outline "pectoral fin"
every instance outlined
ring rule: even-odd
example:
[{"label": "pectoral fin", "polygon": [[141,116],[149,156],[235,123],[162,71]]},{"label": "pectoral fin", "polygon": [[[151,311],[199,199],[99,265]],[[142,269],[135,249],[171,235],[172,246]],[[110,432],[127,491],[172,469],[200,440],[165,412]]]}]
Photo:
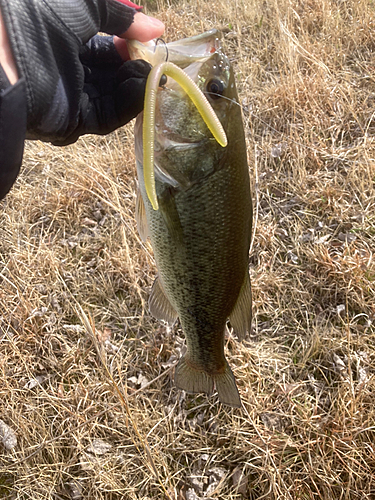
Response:
[{"label": "pectoral fin", "polygon": [[149,235],[148,222],[147,224],[146,212],[144,203],[139,187],[137,193],[136,208],[135,215],[139,234],[143,242],[145,242]]},{"label": "pectoral fin", "polygon": [[149,300],[149,309],[151,313],[156,319],[165,321],[171,325],[176,321],[178,316],[175,310],[167,297],[158,277],[154,281]]},{"label": "pectoral fin", "polygon": [[243,340],[247,333],[251,334],[252,314],[252,298],[250,278],[248,272],[246,272],[245,280],[241,288],[239,296],[235,305],[229,317],[230,322],[233,328],[234,332],[237,336],[239,340]]},{"label": "pectoral fin", "polygon": [[166,226],[170,235],[173,240],[177,245],[181,245],[183,241],[183,232],[179,215],[177,209],[174,195],[174,191],[173,187],[168,187],[160,194],[159,199],[159,206]]},{"label": "pectoral fin", "polygon": [[179,362],[176,368],[175,377],[175,383],[177,387],[190,393],[204,393],[211,395],[215,385],[221,403],[234,407],[241,407],[242,405],[239,393],[236,384],[234,376],[227,362],[223,374],[210,374],[202,370],[198,370],[188,362],[185,356]]}]

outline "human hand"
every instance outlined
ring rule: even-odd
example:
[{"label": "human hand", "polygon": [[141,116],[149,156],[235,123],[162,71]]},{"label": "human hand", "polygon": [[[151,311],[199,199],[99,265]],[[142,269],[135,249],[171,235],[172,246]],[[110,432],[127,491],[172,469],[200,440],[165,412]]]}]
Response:
[{"label": "human hand", "polygon": [[[145,83],[149,70],[149,65],[143,61],[129,61],[123,64],[122,58],[126,58],[126,38],[136,38],[142,41],[160,36],[165,28],[161,22],[137,12],[138,7],[125,0],[30,0],[26,2],[19,0],[0,0],[0,5],[6,25],[11,47],[17,66],[19,77],[25,80],[27,103],[27,137],[49,141],[61,145],[73,142],[81,135],[87,133],[108,133],[133,118],[142,109]],[[99,31],[118,35],[122,38],[102,37],[96,36],[90,40]]]}]

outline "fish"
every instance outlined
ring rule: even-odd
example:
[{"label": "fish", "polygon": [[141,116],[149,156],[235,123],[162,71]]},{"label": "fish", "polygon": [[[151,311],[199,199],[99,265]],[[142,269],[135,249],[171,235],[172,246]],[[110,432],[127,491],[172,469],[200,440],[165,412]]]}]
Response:
[{"label": "fish", "polygon": [[155,66],[165,61],[173,63],[192,79],[206,97],[225,131],[228,144],[224,147],[217,142],[187,93],[170,77],[161,81],[156,93],[153,168],[157,209],[153,204],[146,189],[143,152],[143,114],[138,115],[134,131],[139,193],[136,205],[136,217],[139,232],[143,240],[150,238],[158,273],[151,290],[148,307],[155,318],[173,324],[179,319],[186,341],[187,352],[179,361],[175,370],[175,386],[189,393],[205,393],[210,396],[216,388],[220,402],[233,407],[242,406],[234,375],[224,354],[227,320],[240,341],[251,331],[252,313],[252,302],[249,272],[249,252],[252,229],[252,203],[245,137],[240,106],[232,66],[221,48],[218,30],[212,31],[166,44],[158,42],[144,44],[134,41],[130,43],[129,51],[132,59],[143,58]]}]

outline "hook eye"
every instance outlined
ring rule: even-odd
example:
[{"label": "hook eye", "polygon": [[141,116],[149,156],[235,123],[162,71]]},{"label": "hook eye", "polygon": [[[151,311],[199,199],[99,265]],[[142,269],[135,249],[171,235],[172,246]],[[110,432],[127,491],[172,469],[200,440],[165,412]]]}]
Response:
[{"label": "hook eye", "polygon": [[157,38],[155,42],[154,53],[156,52],[158,44],[159,46],[162,45],[163,45],[165,49],[165,60],[162,62],[168,62],[169,55],[168,50],[167,44],[164,39],[159,37],[160,38]]},{"label": "hook eye", "polygon": [[[159,37],[160,38],[157,38],[155,42],[154,53],[156,52],[158,44],[159,46],[162,45],[163,45],[165,50],[165,60],[162,62],[168,62],[168,58],[169,56],[167,44],[164,39]],[[159,86],[159,87],[163,87],[167,82],[167,76],[163,74],[160,79]]]}]

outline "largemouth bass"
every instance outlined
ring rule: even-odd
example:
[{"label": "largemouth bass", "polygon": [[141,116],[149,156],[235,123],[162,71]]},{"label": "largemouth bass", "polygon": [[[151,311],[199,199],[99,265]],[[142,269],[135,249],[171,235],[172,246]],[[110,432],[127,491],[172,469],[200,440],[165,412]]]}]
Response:
[{"label": "largemouth bass", "polygon": [[245,140],[241,114],[233,73],[228,58],[221,52],[217,31],[213,30],[201,35],[171,43],[147,46],[132,41],[130,52],[133,58],[144,58],[154,65],[167,59],[183,69],[205,94],[224,128],[228,142],[226,147],[221,147],[213,137],[198,111],[187,95],[176,82],[169,78],[157,91],[155,113],[155,153],[154,166],[156,195],[159,207],[155,211],[146,192],[143,167],[142,114],[138,116],[135,128],[136,158],[141,197],[137,201],[137,219],[139,231],[143,239],[150,237],[158,270],[149,301],[149,308],[154,317],[173,323],[178,317],[186,338],[187,351],[176,367],[175,384],[186,392],[211,394],[215,386],[221,402],[234,407],[242,406],[234,376],[224,355],[224,338],[228,318],[238,338],[242,340],[251,328],[251,292],[248,261],[252,222],[252,206]]}]

